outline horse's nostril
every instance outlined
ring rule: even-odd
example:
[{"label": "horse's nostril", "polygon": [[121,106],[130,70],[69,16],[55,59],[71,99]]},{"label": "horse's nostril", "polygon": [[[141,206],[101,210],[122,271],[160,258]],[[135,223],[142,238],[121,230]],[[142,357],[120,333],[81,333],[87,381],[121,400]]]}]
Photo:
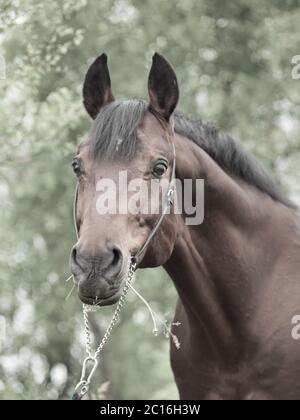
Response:
[{"label": "horse's nostril", "polygon": [[115,247],[112,250],[113,255],[112,266],[116,266],[119,265],[122,259],[122,254],[120,250],[121,249],[119,249]]},{"label": "horse's nostril", "polygon": [[76,264],[77,252],[76,247],[74,246],[71,252],[71,258]]}]

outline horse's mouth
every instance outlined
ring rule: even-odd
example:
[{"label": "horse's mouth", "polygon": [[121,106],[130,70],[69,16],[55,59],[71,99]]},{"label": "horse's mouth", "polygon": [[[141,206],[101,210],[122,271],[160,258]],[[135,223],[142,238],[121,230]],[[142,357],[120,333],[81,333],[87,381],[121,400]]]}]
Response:
[{"label": "horse's mouth", "polygon": [[116,292],[109,296],[104,298],[85,296],[79,293],[78,294],[79,297],[81,301],[85,304],[93,306],[108,306],[117,303],[121,296],[122,292],[122,288],[121,288],[116,291]]}]

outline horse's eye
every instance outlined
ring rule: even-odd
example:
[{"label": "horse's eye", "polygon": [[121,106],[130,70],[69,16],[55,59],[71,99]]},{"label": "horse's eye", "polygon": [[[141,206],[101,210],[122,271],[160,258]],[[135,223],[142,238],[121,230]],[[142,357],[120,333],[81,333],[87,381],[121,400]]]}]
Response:
[{"label": "horse's eye", "polygon": [[153,176],[154,176],[157,178],[161,178],[168,168],[168,164],[166,160],[160,159],[153,164],[152,171]]},{"label": "horse's eye", "polygon": [[73,170],[76,175],[79,176],[81,173],[81,169],[80,160],[78,158],[74,158],[71,165],[72,165]]}]

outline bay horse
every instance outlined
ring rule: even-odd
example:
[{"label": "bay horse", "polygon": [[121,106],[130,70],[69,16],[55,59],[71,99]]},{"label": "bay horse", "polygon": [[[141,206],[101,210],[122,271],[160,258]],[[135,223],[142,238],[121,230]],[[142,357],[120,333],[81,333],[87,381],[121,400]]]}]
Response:
[{"label": "bay horse", "polygon": [[[276,184],[254,157],[229,135],[221,133],[214,125],[192,120],[175,111],[179,97],[179,88],[175,72],[169,63],[157,52],[153,57],[148,83],[149,100],[114,100],[106,55],[99,56],[89,68],[83,85],[83,103],[93,121],[90,134],[79,146],[72,165],[78,179],[76,209],[76,221],[79,237],[71,252],[70,263],[80,298],[83,302],[110,305],[116,303],[120,297],[132,256],[142,249],[136,261],[138,268],[163,266],[173,281],[179,296],[175,317],[182,325],[175,330],[182,347],[179,351],[171,344],[171,365],[181,399],[221,400],[300,399],[300,343],[292,339],[292,317],[300,311],[300,219],[296,207],[281,194]],[[186,225],[184,215],[171,212],[165,216],[145,248],[143,245],[161,218],[161,214],[108,214],[100,216],[97,210],[97,182],[105,177],[116,181],[119,171],[126,171],[129,180],[140,177],[147,182],[154,178],[159,181],[171,179],[176,154],[176,179],[204,179],[204,222],[198,225]]]}]

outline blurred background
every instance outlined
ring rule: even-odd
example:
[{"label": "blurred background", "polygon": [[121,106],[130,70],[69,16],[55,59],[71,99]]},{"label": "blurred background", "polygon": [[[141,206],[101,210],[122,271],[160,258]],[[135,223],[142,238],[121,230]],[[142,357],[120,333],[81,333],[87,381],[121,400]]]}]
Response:
[{"label": "blurred background", "polygon": [[[108,54],[114,93],[118,98],[147,97],[146,83],[153,52],[157,51],[166,56],[176,69],[181,91],[179,109],[190,116],[217,122],[221,129],[231,133],[259,158],[290,197],[300,205],[299,165],[300,161],[300,74],[295,66],[300,60],[300,35],[300,0],[238,0],[234,1],[212,0],[70,0],[45,2],[40,0],[0,0],[0,95],[1,99],[0,130],[0,399],[67,399],[79,377],[84,351],[81,305],[75,293],[65,300],[72,286],[64,280],[70,276],[68,265],[69,251],[75,239],[72,221],[72,205],[75,182],[70,165],[76,146],[89,130],[90,122],[83,108],[81,94],[83,78],[92,59],[104,51]],[[177,393],[169,363],[169,342],[163,336],[153,337],[150,319],[144,305],[130,294],[119,326],[114,331],[102,359],[90,398],[137,399],[177,399]],[[160,269],[139,271],[136,286],[163,317],[172,320],[177,296],[169,278]],[[99,340],[110,318],[112,307],[98,311],[93,321],[93,330]]]}]

